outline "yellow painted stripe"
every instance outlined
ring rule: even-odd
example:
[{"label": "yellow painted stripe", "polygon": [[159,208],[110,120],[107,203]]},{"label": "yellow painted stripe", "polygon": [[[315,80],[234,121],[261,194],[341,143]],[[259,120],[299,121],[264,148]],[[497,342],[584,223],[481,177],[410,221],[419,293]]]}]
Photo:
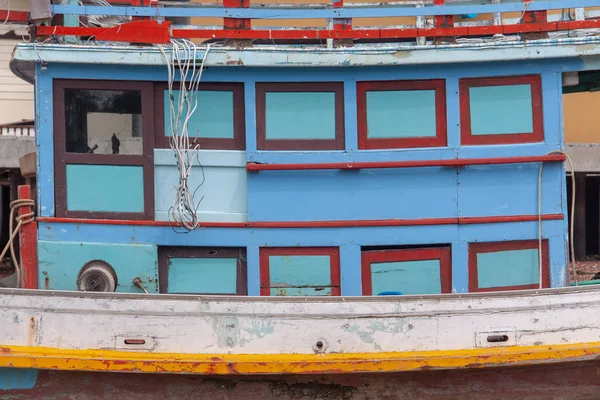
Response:
[{"label": "yellow painted stripe", "polygon": [[576,361],[594,358],[600,355],[600,342],[580,344],[547,346],[507,347],[467,350],[350,354],[329,354],[325,355],[307,354],[259,354],[253,355],[177,354],[142,352],[129,352],[109,350],[74,350],[50,348],[0,346],[0,367],[29,368],[63,370],[129,372],[234,375],[279,374],[313,374],[318,373],[397,372],[430,369],[445,369],[478,368],[514,365],[525,365]]}]

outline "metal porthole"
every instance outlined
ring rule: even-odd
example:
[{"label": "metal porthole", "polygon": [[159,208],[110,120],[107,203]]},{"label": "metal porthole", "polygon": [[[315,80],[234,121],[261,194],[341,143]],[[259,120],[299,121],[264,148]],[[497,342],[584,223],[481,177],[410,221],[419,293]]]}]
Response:
[{"label": "metal porthole", "polygon": [[79,291],[100,292],[115,292],[117,285],[117,276],[112,266],[105,262],[100,260],[95,260],[86,264],[81,270],[77,279],[77,287]]}]

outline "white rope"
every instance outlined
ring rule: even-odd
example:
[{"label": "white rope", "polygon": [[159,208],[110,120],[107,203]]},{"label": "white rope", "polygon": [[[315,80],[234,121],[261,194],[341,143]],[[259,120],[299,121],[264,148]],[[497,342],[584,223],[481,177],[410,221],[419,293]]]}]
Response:
[{"label": "white rope", "polygon": [[9,249],[10,251],[15,270],[16,278],[16,287],[20,287],[21,283],[21,273],[22,267],[20,263],[17,259],[14,247],[14,241],[22,226],[32,222],[35,220],[33,211],[16,217],[17,226],[13,228],[13,221],[15,220],[14,213],[21,207],[34,207],[35,205],[34,200],[30,199],[20,199],[10,202],[9,229],[10,234],[8,242],[0,255],[0,260],[3,260]]},{"label": "white rope", "polygon": [[[173,204],[169,212],[169,220],[182,226],[189,231],[196,229],[199,225],[197,215],[197,210],[202,198],[196,203],[194,197],[198,188],[192,192],[189,187],[188,180],[194,165],[193,154],[198,155],[199,145],[195,144],[191,146],[188,131],[190,121],[198,105],[197,99],[199,86],[204,68],[205,61],[210,50],[210,44],[206,45],[206,50],[198,69],[197,63],[198,47],[192,42],[188,40],[181,40],[171,39],[172,52],[170,60],[162,46],[158,46],[167,62],[169,103],[169,119],[171,131],[170,145],[175,157],[179,175],[178,184],[173,187],[175,194]],[[178,96],[176,99],[173,88],[176,71],[179,71],[180,84]]]},{"label": "white rope", "polygon": [[[577,287],[578,283],[576,271],[576,264],[573,238],[574,240],[574,228],[575,200],[576,196],[575,187],[575,173],[572,162],[568,154],[561,151],[553,151],[547,154],[560,154],[565,156],[569,165],[571,172],[572,185],[571,202],[571,209],[569,225],[569,239],[570,249],[571,273]],[[544,162],[540,163],[538,182],[538,259],[539,281],[539,288],[543,288],[543,259],[542,242],[543,238],[542,223],[542,175]]]}]

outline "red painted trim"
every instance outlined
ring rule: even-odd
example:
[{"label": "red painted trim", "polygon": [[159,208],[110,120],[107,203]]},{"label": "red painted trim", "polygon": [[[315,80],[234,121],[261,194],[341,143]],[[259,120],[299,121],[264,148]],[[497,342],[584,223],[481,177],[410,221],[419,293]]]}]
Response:
[{"label": "red painted trim", "polygon": [[[477,264],[477,255],[481,253],[485,253],[514,250],[534,249],[538,249],[539,244],[538,240],[527,240],[525,241],[507,241],[501,242],[469,243],[468,265],[469,279],[469,292],[487,292],[496,291],[517,290],[536,289],[540,286],[537,284],[529,285],[509,286],[486,288],[479,288]],[[542,280],[542,285],[544,289],[550,287],[549,261],[548,240],[542,240],[542,267],[543,271]]]},{"label": "red painted trim", "polygon": [[330,267],[331,277],[331,292],[333,296],[341,296],[340,264],[339,247],[263,247],[259,249],[260,269],[260,282],[261,286],[260,291],[260,296],[270,296],[270,277],[269,256],[300,256],[323,255],[330,256],[331,263]]},{"label": "red painted trim", "polygon": [[[411,219],[360,220],[298,221],[250,222],[207,222],[201,223],[201,227],[206,228],[335,228],[403,226],[421,226],[467,224],[502,223],[537,221],[538,215],[518,215],[514,216],[505,216],[445,218]],[[168,221],[130,220],[93,219],[77,218],[45,217],[39,217],[36,221],[47,223],[59,223],[103,225],[148,226],[167,227],[176,226]],[[564,220],[564,214],[542,214],[542,220]]]},{"label": "red painted trim", "polygon": [[546,162],[560,162],[565,161],[566,157],[564,154],[550,154],[552,155],[511,157],[459,159],[437,160],[402,161],[380,162],[366,162],[310,163],[276,164],[247,163],[246,168],[248,171],[287,170],[316,170],[339,169],[344,170],[367,169],[404,168],[427,167],[460,167],[476,165],[491,165],[512,164]]},{"label": "red painted trim", "polygon": [[397,250],[376,250],[363,252],[361,256],[362,264],[362,294],[366,296],[372,296],[372,280],[371,263],[431,260],[440,259],[440,271],[441,293],[451,293],[452,287],[451,254],[449,247],[441,247],[439,248],[407,249]]},{"label": "red painted trim", "polygon": [[5,22],[3,21],[12,22],[23,22],[27,23],[29,20],[29,12],[24,11],[4,10],[0,10],[0,21]]},{"label": "red painted trim", "polygon": [[[541,79],[539,75],[528,75],[526,76],[491,78],[485,78],[463,79],[459,80],[460,104],[461,140],[462,145],[517,144],[522,143],[544,142],[543,113]],[[503,134],[473,135],[471,129],[470,98],[469,89],[474,87],[493,86],[521,85],[526,84],[531,85],[533,120],[533,131],[514,134]],[[511,118],[507,114],[506,118]]]},{"label": "red painted trim", "polygon": [[[438,80],[408,81],[393,81],[357,82],[357,108],[358,130],[358,149],[364,149],[408,148],[425,147],[443,147],[447,146],[447,123],[446,100],[446,84],[444,79]],[[436,135],[432,137],[394,138],[368,138],[367,92],[376,91],[410,91],[413,90],[435,90]]]},{"label": "red painted trim", "polygon": [[[21,287],[28,289],[38,289],[38,270],[37,247],[37,223],[36,221],[23,225],[20,230],[19,236],[20,254],[22,283]],[[30,186],[26,185],[18,186],[18,195],[19,199],[31,199],[31,191]],[[33,211],[31,207],[19,207],[19,215],[23,215]]]},{"label": "red painted trim", "polygon": [[[224,23],[223,25],[225,29],[251,29],[251,19],[243,18],[224,18]],[[230,8],[250,8],[250,0],[223,0],[223,7]]]}]

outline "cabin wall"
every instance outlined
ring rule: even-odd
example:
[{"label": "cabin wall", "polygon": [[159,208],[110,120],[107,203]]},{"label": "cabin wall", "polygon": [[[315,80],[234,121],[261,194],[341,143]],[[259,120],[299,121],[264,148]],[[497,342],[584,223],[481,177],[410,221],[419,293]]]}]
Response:
[{"label": "cabin wall", "polygon": [[[246,162],[284,163],[368,162],[528,156],[544,155],[563,148],[561,108],[561,69],[577,68],[576,61],[563,60],[534,63],[520,63],[361,68],[210,68],[202,75],[205,82],[244,82],[246,151],[202,150],[198,156],[203,167],[194,167],[191,187],[195,187],[204,174],[204,183],[198,190],[200,219],[205,223],[218,223],[184,234],[172,227],[140,222],[115,225],[97,220],[93,224],[57,219],[55,206],[52,79],[95,79],[160,82],[166,80],[166,71],[160,68],[143,68],[99,66],[48,65],[43,71],[38,69],[36,78],[40,116],[38,141],[39,159],[39,215],[50,219],[39,224],[40,249],[52,247],[57,254],[77,244],[86,249],[92,242],[109,250],[114,244],[158,246],[151,259],[158,264],[160,248],[166,246],[232,247],[245,249],[247,295],[261,295],[261,249],[268,247],[331,247],[339,249],[339,277],[342,295],[362,295],[361,254],[374,248],[421,247],[451,247],[451,292],[469,292],[469,243],[534,240],[538,239],[538,163],[460,167],[305,171],[245,171]],[[444,147],[384,150],[358,150],[358,137],[356,81],[445,79],[448,145]],[[256,82],[341,82],[344,90],[344,150],[266,151],[257,149],[255,86]],[[459,87],[460,78],[537,74],[541,76],[544,136],[542,142],[512,145],[461,145]],[[177,181],[177,169],[169,149],[155,149],[153,153],[154,219],[166,222],[173,197],[172,187]],[[542,234],[548,246],[549,280],[552,287],[566,285],[566,223],[564,218],[544,218]],[[560,163],[546,163],[543,171],[541,192],[542,214],[548,216],[566,214],[565,171]],[[39,251],[41,286],[47,276],[49,289],[67,289],[63,276],[75,282],[82,262],[60,263],[61,276],[56,275],[58,261],[46,251]],[[461,217],[480,218],[478,223],[457,223]],[[332,221],[347,221],[346,226],[328,227]],[[494,217],[516,217],[491,224]],[[296,222],[306,222],[302,227],[285,226]],[[250,225],[226,225],[232,222],[246,222]]]}]

